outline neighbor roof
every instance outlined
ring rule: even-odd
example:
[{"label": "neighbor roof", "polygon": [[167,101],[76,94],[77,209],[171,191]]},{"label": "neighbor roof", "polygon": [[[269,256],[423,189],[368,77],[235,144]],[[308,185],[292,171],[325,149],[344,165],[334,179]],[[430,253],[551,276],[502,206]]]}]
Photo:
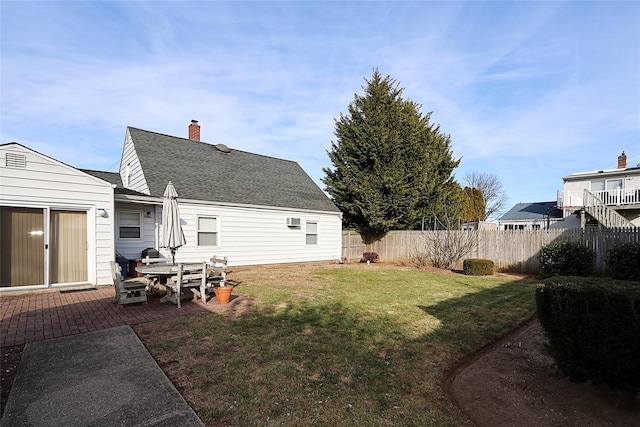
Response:
[{"label": "neighbor roof", "polygon": [[562,218],[562,211],[556,207],[557,202],[554,201],[550,202],[518,203],[498,220],[500,221],[510,221],[544,220],[549,213],[550,218]]},{"label": "neighbor roof", "polygon": [[172,181],[181,199],[190,199],[226,203],[340,212],[335,205],[296,162],[255,154],[233,149],[223,151],[209,143],[161,134],[128,126],[128,132],[131,138],[145,177],[151,196],[162,197],[168,181]]}]

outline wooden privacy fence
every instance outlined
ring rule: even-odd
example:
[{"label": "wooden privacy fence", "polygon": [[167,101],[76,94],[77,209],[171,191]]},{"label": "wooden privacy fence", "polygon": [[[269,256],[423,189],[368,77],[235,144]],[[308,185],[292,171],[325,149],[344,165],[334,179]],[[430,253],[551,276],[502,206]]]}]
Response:
[{"label": "wooden privacy fence", "polygon": [[[428,233],[451,233],[449,238],[463,240],[472,242],[470,252],[462,258],[480,258],[493,260],[498,271],[534,274],[539,273],[538,255],[542,247],[552,242],[559,241],[579,242],[594,250],[596,255],[596,271],[603,272],[605,268],[605,257],[609,249],[622,243],[640,241],[640,229],[608,229],[604,230],[592,229],[508,230],[435,231],[392,231],[379,238],[363,238],[359,233],[352,231],[343,231],[342,240],[342,256],[349,262],[359,262],[364,252],[376,252],[382,262],[402,262],[413,263],[419,255],[428,252],[434,239]],[[442,234],[437,239],[444,239],[446,235]],[[456,236],[457,233],[467,233],[463,236]]]}]

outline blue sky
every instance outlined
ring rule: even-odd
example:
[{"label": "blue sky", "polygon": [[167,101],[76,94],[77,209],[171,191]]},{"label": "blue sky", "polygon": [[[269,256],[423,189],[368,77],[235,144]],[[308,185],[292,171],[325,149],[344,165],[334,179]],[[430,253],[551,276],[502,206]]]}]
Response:
[{"label": "blue sky", "polygon": [[127,125],[186,138],[188,125],[193,118],[202,125],[201,140],[243,150],[297,161],[321,187],[322,168],[331,166],[326,152],[335,138],[334,123],[376,69],[400,82],[405,97],[422,104],[422,113],[433,112],[430,120],[451,136],[454,156],[463,160],[454,173],[460,181],[468,172],[487,172],[499,176],[509,197],[507,209],[517,202],[553,201],[565,175],[575,172],[617,167],[617,157],[624,149],[630,165],[640,164],[640,2],[476,2],[170,2],[150,1],[36,2],[3,0],[0,4],[1,26],[1,143],[17,142],[78,168],[117,171]]}]

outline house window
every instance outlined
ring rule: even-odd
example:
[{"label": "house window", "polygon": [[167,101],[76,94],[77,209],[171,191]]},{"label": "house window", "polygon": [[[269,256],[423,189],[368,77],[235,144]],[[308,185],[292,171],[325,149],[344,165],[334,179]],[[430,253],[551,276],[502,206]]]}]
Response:
[{"label": "house window", "polygon": [[611,179],[603,180],[605,179],[597,180],[592,180],[590,183],[590,190],[593,192],[608,190],[615,190],[623,188],[623,179],[617,178],[615,179]]},{"label": "house window", "polygon": [[118,211],[118,239],[132,239],[141,240],[141,225],[142,223],[141,212],[127,211]]},{"label": "house window", "polygon": [[606,190],[618,190],[623,188],[623,180],[621,179],[610,179],[606,181]]},{"label": "house window", "polygon": [[313,222],[307,221],[306,224],[306,244],[309,245],[316,245],[318,242],[318,226],[317,222]]},{"label": "house window", "polygon": [[126,165],[125,172],[125,178],[124,187],[128,188],[130,185],[131,169],[131,165],[130,163]]},{"label": "house window", "polygon": [[202,216],[197,218],[197,236],[198,246],[217,246],[218,222],[217,217],[206,217]]}]

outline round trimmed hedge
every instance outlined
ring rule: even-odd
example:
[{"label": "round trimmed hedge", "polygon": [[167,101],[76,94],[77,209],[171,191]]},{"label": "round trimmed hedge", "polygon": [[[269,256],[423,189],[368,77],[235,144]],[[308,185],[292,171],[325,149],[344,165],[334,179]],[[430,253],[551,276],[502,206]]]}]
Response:
[{"label": "round trimmed hedge", "polygon": [[486,259],[481,259],[472,258],[463,260],[463,273],[466,275],[478,276],[485,275],[493,275],[494,271],[494,262]]},{"label": "round trimmed hedge", "polygon": [[589,276],[594,270],[594,265],[595,255],[594,251],[577,242],[552,242],[541,249],[538,259],[539,259],[541,273],[543,277],[562,276]]}]

